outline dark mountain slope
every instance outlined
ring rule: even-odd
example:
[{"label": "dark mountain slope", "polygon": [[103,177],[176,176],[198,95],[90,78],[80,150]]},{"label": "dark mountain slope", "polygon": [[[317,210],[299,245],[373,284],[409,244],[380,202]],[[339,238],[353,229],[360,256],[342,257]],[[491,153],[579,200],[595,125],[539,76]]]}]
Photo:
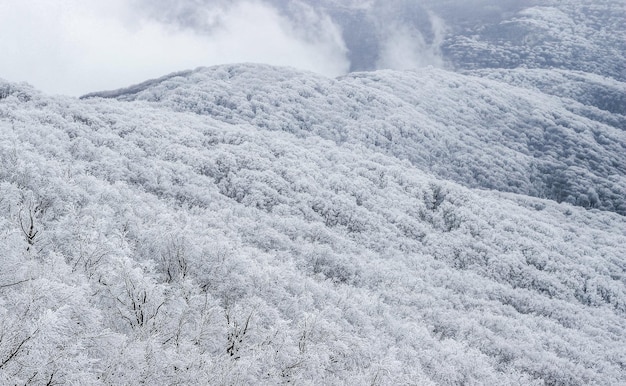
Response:
[{"label": "dark mountain slope", "polygon": [[480,21],[465,30],[450,34],[441,49],[456,69],[511,68],[526,67],[530,68],[575,70],[609,77],[623,82],[626,81],[626,69],[624,59],[626,52],[626,9],[622,1],[616,0],[585,1],[575,0],[560,1],[529,2],[528,6],[501,20]]},{"label": "dark mountain slope", "polygon": [[497,70],[493,69],[472,71],[466,73],[508,83],[518,87],[530,88],[547,94],[565,98],[570,98],[583,105],[581,106],[568,104],[567,108],[579,112],[583,116],[582,109],[586,108],[587,113],[591,113],[594,107],[602,111],[588,117],[592,119],[605,120],[611,125],[619,129],[626,130],[626,126],[624,122],[626,115],[626,84],[606,77],[584,72],[554,69],[549,70],[543,69],[531,69],[520,68],[512,70]]}]

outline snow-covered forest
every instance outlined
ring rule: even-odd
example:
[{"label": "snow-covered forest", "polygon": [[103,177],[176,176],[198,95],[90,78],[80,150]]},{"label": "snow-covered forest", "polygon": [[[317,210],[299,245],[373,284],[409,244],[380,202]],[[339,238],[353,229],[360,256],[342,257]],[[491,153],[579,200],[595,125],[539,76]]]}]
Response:
[{"label": "snow-covered forest", "polygon": [[[47,95],[24,83],[0,83],[0,384],[68,385],[307,385],[616,385],[626,382],[626,81],[623,62],[579,59],[577,66],[542,62],[532,55],[517,57],[525,63],[475,61],[461,68],[462,57],[455,53],[449,69],[357,72],[333,80],[300,70],[256,64],[228,65],[184,71],[117,91],[95,92],[80,98]],[[567,1],[560,7],[528,7],[514,14],[518,25],[551,25],[577,2]],[[461,42],[482,50],[476,41],[495,43],[487,27],[471,41],[452,36],[448,46],[460,51]],[[600,1],[606,8],[577,11],[604,16],[618,1]],[[579,22],[557,31],[590,36]],[[510,59],[506,43],[497,54]],[[488,58],[466,48],[467,55]],[[622,26],[603,26],[623,33]]]}]

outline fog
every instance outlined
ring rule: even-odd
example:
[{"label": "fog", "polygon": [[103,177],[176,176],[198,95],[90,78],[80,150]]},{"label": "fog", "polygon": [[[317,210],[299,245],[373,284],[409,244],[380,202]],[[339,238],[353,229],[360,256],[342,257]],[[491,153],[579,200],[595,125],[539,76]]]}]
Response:
[{"label": "fog", "polygon": [[[74,95],[79,95],[94,90],[116,88],[175,71],[202,66],[238,62],[257,62],[296,67],[329,76],[335,76],[348,72],[349,66],[340,32],[328,18],[311,14],[309,22],[322,33],[311,38],[299,32],[293,21],[280,14],[273,6],[256,1],[240,1],[235,3],[202,5],[190,10],[181,8],[176,22],[158,17],[169,12],[170,8],[163,8],[163,13],[140,2],[128,2],[121,0],[67,0],[61,3],[42,0],[6,0],[0,4],[0,52],[4,52],[0,65],[0,77],[12,81],[26,81],[47,92]],[[181,22],[190,22],[187,27]]]},{"label": "fog", "polygon": [[4,0],[0,5],[0,51],[4,54],[0,66],[0,77],[12,81],[25,81],[46,92],[77,96],[92,91],[118,88],[176,71],[226,63],[255,62],[294,67],[333,77],[352,71],[383,69],[413,69],[426,66],[445,67],[445,61],[441,54],[441,45],[447,34],[474,19],[495,18],[521,7],[530,1],[475,0],[468,2],[453,1],[367,0],[338,1],[328,0],[176,0],[65,0],[61,3],[42,0]]}]

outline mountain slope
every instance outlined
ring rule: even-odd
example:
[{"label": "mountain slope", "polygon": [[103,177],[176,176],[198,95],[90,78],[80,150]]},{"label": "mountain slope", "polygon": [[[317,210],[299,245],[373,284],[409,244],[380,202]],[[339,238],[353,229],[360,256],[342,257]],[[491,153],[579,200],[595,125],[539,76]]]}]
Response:
[{"label": "mountain slope", "polygon": [[[120,100],[145,100],[174,111],[187,111],[216,118],[229,123],[247,123],[270,130],[281,130],[301,136],[317,135],[334,142],[359,144],[385,154],[408,160],[415,166],[471,187],[479,187],[543,197],[562,202],[626,214],[626,135],[621,105],[608,95],[625,96],[626,84],[608,79],[595,80],[602,92],[598,98],[576,90],[574,82],[565,83],[553,76],[539,89],[521,88],[519,83],[502,80],[509,75],[476,77],[430,68],[413,72],[356,73],[337,80],[259,65],[207,68],[124,90],[88,95],[114,97]],[[577,101],[546,91],[558,85],[579,96]],[[598,111],[598,107],[618,111],[610,114]],[[511,74],[526,74],[520,70]],[[589,89],[595,83],[585,83]]]},{"label": "mountain slope", "polygon": [[591,2],[575,0],[545,2],[527,1],[524,8],[501,20],[482,21],[450,35],[443,44],[442,49],[447,59],[458,69],[501,68],[512,68],[525,67],[539,69],[557,69],[582,71],[612,78],[624,82],[626,78],[626,68],[624,62],[626,43],[623,37],[626,33],[626,9],[620,0],[603,0]]},{"label": "mountain slope", "polygon": [[[462,384],[617,384],[624,381],[626,332],[625,219],[618,195],[624,185],[623,130],[568,110],[571,101],[523,88],[507,89],[502,82],[430,69],[422,73],[384,72],[352,75],[336,82],[286,69],[244,65],[196,70],[107,95],[117,99],[48,97],[25,85],[0,83],[0,262],[0,309],[1,313],[0,370],[1,383],[160,384]],[[605,212],[513,193],[469,188],[475,185],[531,194],[544,174],[533,170],[550,164],[580,173],[580,178],[564,188],[570,195],[592,185]],[[532,134],[542,138],[545,148],[534,146]],[[571,165],[560,157],[570,151]],[[600,134],[612,141],[595,141]]]}]

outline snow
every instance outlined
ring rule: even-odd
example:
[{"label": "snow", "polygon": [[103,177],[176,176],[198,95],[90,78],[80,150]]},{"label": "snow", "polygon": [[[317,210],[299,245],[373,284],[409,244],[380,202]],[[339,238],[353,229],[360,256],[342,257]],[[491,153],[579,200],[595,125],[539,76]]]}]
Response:
[{"label": "snow", "polygon": [[[92,93],[80,99],[46,95],[27,85],[0,81],[0,384],[368,384],[377,385],[432,384],[575,385],[624,383],[626,360],[626,127],[624,79],[615,73],[616,54],[606,44],[570,67],[566,50],[550,52],[562,64],[552,69],[527,58],[523,67],[469,61],[456,72],[438,68],[352,73],[335,80],[292,69],[250,63],[186,70],[119,90]],[[513,25],[550,37],[535,47],[550,47],[552,40],[590,46],[609,33],[597,27],[603,19],[614,32],[613,0],[585,4],[569,0],[502,14],[502,26],[448,36],[468,56],[493,45],[506,61],[524,50],[486,38]],[[367,10],[363,2],[355,1],[349,6]]]},{"label": "snow", "polygon": [[[614,127],[571,113],[558,97],[481,78],[431,69],[421,72],[356,74],[334,81],[287,69],[242,65],[197,70],[114,95],[119,99],[47,97],[25,86],[4,83],[0,106],[2,159],[0,181],[3,333],[2,350],[4,380],[54,380],[60,383],[277,383],[281,382],[409,384],[496,383],[614,383],[622,379],[626,302],[623,255],[626,242],[626,221],[622,215],[514,193],[468,188],[480,185],[478,175],[497,181],[517,169],[524,188],[529,147],[504,132],[541,117],[567,134],[547,147],[559,148],[568,137],[572,148],[599,153],[597,164],[580,161],[572,166],[582,177],[572,183],[578,192],[589,188],[584,176],[596,176],[600,187],[623,183],[622,154],[610,146],[623,145]],[[32,214],[37,235],[30,244],[19,224]],[[592,144],[591,129],[615,136],[613,145]],[[468,166],[478,170],[473,180],[462,178]]]},{"label": "snow", "polygon": [[[256,65],[240,65],[198,69],[190,74],[173,77],[136,92],[134,88],[96,95],[115,96],[121,100],[145,100],[174,111],[186,111],[210,116],[232,124],[248,124],[273,131],[281,130],[300,136],[317,136],[340,143],[359,144],[388,155],[409,160],[413,165],[446,179],[450,179],[471,186],[525,194],[626,214],[623,194],[626,190],[626,137],[621,125],[623,114],[603,114],[595,105],[611,110],[620,109],[619,100],[611,97],[624,95],[624,84],[616,81],[584,82],[585,89],[578,91],[575,83],[561,96],[553,95],[557,86],[567,88],[568,84],[555,75],[545,76],[539,88],[519,87],[533,83],[524,79],[538,72],[517,70],[506,75],[490,72],[488,77],[469,76],[433,68],[410,72],[354,73],[335,81],[311,74],[299,76],[297,72]],[[571,97],[578,98],[582,103],[573,103]],[[589,197],[589,189],[593,189],[596,193]],[[517,76],[515,82],[505,78]]]}]

